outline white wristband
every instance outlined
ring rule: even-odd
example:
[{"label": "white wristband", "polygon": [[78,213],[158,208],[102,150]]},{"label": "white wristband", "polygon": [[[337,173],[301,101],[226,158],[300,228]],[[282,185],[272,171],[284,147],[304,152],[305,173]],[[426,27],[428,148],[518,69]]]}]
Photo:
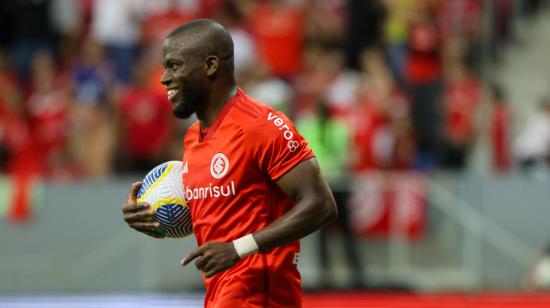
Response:
[{"label": "white wristband", "polygon": [[233,244],[237,252],[237,253],[241,259],[251,254],[255,253],[259,251],[259,248],[255,240],[252,235],[253,234],[249,234],[233,241]]}]

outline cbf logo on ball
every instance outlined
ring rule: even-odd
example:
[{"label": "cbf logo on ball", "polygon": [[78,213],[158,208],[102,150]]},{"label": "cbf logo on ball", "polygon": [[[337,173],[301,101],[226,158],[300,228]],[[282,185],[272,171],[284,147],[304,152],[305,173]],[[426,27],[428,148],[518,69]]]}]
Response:
[{"label": "cbf logo on ball", "polygon": [[226,155],[220,152],[214,155],[211,161],[210,168],[211,175],[216,179],[219,179],[226,175],[227,172],[229,167],[229,163],[228,159]]}]

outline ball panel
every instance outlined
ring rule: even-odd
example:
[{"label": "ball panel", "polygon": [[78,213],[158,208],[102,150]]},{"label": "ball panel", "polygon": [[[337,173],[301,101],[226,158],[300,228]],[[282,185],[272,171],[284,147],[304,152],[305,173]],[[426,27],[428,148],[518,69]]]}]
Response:
[{"label": "ball panel", "polygon": [[191,234],[193,231],[192,221],[190,211],[184,199],[183,185],[182,180],[182,163],[178,161],[171,161],[162,164],[152,169],[145,177],[137,194],[138,202],[146,202],[150,204],[155,213],[154,220],[159,222],[161,226],[158,231],[167,237],[176,238],[183,237]]},{"label": "ball panel", "polygon": [[138,192],[137,197],[140,198],[145,199],[149,193],[155,190],[156,186],[163,182],[173,168],[174,164],[173,162],[168,162],[160,165],[156,167],[152,170],[146,175]]},{"label": "ball panel", "polygon": [[172,237],[181,237],[189,235],[192,231],[192,225],[190,217],[190,211],[188,207],[180,204],[173,204],[169,203],[162,206],[157,209],[155,216],[155,220],[161,223],[161,227],[166,233]]}]

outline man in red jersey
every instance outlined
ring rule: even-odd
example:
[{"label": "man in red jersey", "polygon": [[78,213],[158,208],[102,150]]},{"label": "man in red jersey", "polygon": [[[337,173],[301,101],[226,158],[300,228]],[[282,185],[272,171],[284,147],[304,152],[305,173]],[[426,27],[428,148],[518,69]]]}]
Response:
[{"label": "man in red jersey", "polygon": [[[335,203],[327,184],[320,172],[317,161],[307,143],[297,132],[293,123],[283,114],[249,97],[235,85],[233,57],[233,42],[225,28],[213,20],[196,20],[174,29],[164,41],[163,52],[165,71],[161,81],[166,87],[176,118],[189,118],[194,112],[199,120],[187,131],[184,141],[184,163],[183,185],[193,220],[194,232],[199,246],[181,261],[183,266],[193,261],[202,273],[207,290],[205,300],[205,307],[301,307],[300,275],[297,269],[299,254],[299,239],[319,229],[334,219],[337,214]],[[135,196],[140,182],[133,185],[126,203],[123,207],[124,218],[131,228],[158,238],[154,231],[158,224],[149,220],[153,215],[148,204],[137,203]]]}]

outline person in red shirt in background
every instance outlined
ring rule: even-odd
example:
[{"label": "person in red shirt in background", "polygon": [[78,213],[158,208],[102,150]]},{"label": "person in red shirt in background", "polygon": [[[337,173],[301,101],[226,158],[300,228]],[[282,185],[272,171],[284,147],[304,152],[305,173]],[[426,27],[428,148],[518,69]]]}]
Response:
[{"label": "person in red shirt in background", "polygon": [[411,167],[414,153],[412,130],[410,123],[409,103],[407,97],[397,88],[388,66],[384,60],[383,51],[378,48],[372,48],[363,52],[361,58],[363,73],[363,83],[358,96],[358,104],[348,116],[348,121],[352,127],[353,134],[352,169],[356,171],[370,171],[380,169],[402,169]]},{"label": "person in red shirt in background", "polygon": [[[294,78],[294,84],[296,91],[296,97],[293,108],[294,114],[299,117],[314,113],[316,109],[317,98],[321,96],[325,96],[330,86],[334,84],[343,73],[344,69],[344,59],[341,51],[337,49],[325,49],[320,46],[311,44],[307,46],[304,55],[304,66],[302,72]],[[353,112],[354,97],[355,93],[350,93],[349,103],[342,106],[334,100],[327,99],[333,112],[340,117],[344,117],[348,114]],[[335,95],[341,99],[343,95]]]},{"label": "person in red shirt in background", "polygon": [[171,115],[171,108],[165,96],[160,96],[158,92],[147,86],[147,77],[144,62],[139,62],[134,68],[134,80],[133,85],[123,90],[117,105],[117,109],[120,128],[119,144],[122,148],[117,152],[121,155],[118,159],[117,168],[132,172],[147,172],[160,163],[168,159],[164,156],[167,145],[171,138],[174,125]]},{"label": "person in red shirt in background", "polygon": [[445,89],[444,98],[444,117],[441,149],[440,158],[440,166],[444,168],[459,170],[465,166],[468,154],[472,146],[477,134],[477,129],[475,123],[475,118],[481,99],[481,83],[470,68],[467,55],[460,48],[457,41],[447,45],[448,48],[446,53],[447,57]]},{"label": "person in red shirt in background", "polygon": [[499,174],[505,174],[510,170],[512,161],[510,149],[512,118],[512,113],[506,100],[504,92],[501,87],[497,85],[493,85],[491,89],[492,95],[492,108],[490,122],[490,135],[492,155],[492,163],[494,171]]},{"label": "person in red shirt in background", "polygon": [[[481,54],[482,42],[482,23],[483,19],[482,12],[483,1],[475,0],[455,0],[451,1],[438,1],[438,22],[441,26],[442,40],[447,41],[459,38],[463,41],[464,47],[468,50],[470,54]],[[473,69],[478,73],[481,63],[481,57],[476,57],[471,59],[471,64]]]},{"label": "person in red shirt in background", "polygon": [[40,153],[36,148],[30,128],[26,121],[24,121],[19,111],[5,99],[4,92],[0,92],[0,174],[4,173],[11,177],[13,191],[8,214],[9,221],[20,223],[28,221],[32,213],[32,209],[29,198],[33,183],[36,176],[41,174],[43,170],[43,164],[40,158]]},{"label": "person in red shirt in background", "polygon": [[[11,222],[20,223],[27,222],[32,215],[31,194],[36,177],[45,174],[45,166],[52,156],[51,148],[47,146],[40,148],[41,144],[37,138],[39,130],[33,130],[27,121],[26,114],[31,114],[22,103],[21,96],[17,88],[16,77],[6,67],[0,54],[0,138],[1,158],[0,173],[5,173],[9,176],[12,187],[10,206],[8,212],[8,217]],[[48,115],[53,113],[56,101],[46,100],[46,102],[54,103],[41,105],[40,112],[33,112],[31,116],[40,118],[44,129],[56,128],[54,116],[52,126],[45,125],[48,121]],[[33,81],[48,81],[52,72],[38,63],[37,59],[34,64]],[[37,78],[36,67],[47,69],[41,76],[43,78]],[[46,83],[41,94],[46,94],[50,89]],[[44,140],[44,145],[51,145],[54,139]],[[48,135],[52,138],[58,134]],[[43,101],[37,100],[37,104]]]},{"label": "person in red shirt in background", "polygon": [[411,110],[414,130],[418,151],[415,164],[418,169],[429,170],[436,166],[438,158],[438,151],[440,140],[441,115],[440,110],[442,85],[441,64],[441,34],[436,22],[435,9],[434,3],[429,0],[419,0],[414,2],[411,12],[411,18],[409,27],[408,54],[405,66],[405,80],[411,94],[412,106]]},{"label": "person in red shirt in background", "polygon": [[167,34],[174,28],[182,23],[197,18],[200,13],[200,5],[198,4],[183,6],[176,0],[169,0],[167,1],[156,1],[147,4],[152,7],[148,7],[144,20],[141,26],[142,30],[141,44],[145,47],[144,54],[147,62],[153,63],[156,65],[150,65],[151,69],[147,75],[147,87],[157,92],[159,96],[164,96],[165,90],[158,81],[161,77],[163,73],[162,67],[158,66],[158,60],[162,55],[162,43]]},{"label": "person in red shirt in background", "polygon": [[[32,151],[32,136],[29,125],[23,118],[23,107],[21,103],[22,96],[17,86],[17,78],[16,74],[7,68],[6,58],[4,54],[0,54],[0,173],[14,174],[17,173],[28,173],[35,174],[40,173],[42,164],[40,162],[38,151]],[[29,159],[30,161],[24,162]]]},{"label": "person in red shirt in background", "polygon": [[199,16],[199,7],[180,7],[178,0],[167,0],[169,1],[151,3],[152,8],[152,12],[146,12],[146,15],[142,24],[142,42],[145,44],[157,44],[162,42],[170,30],[184,22],[187,22]]},{"label": "person in red shirt in background", "polygon": [[[353,139],[352,164],[353,171],[370,171],[383,168],[384,163],[378,159],[384,155],[378,155],[384,149],[380,149],[378,141],[384,138],[384,129],[386,122],[385,110],[383,103],[368,95],[363,95],[358,103],[355,107],[354,112],[348,117],[350,125],[353,127]],[[365,92],[371,93],[380,90],[374,88],[382,85],[373,83],[378,82],[373,80]]]},{"label": "person in red shirt in background", "polygon": [[287,80],[300,72],[303,49],[304,33],[304,15],[301,7],[286,4],[281,0],[269,0],[258,3],[252,10],[250,14],[250,28],[253,32],[256,42],[258,51],[262,59],[268,66],[272,74]]},{"label": "person in red shirt in background", "polygon": [[68,145],[70,134],[70,123],[69,114],[72,104],[69,95],[68,83],[65,77],[57,74],[54,60],[52,54],[42,51],[36,53],[33,59],[31,71],[31,80],[30,93],[25,105],[25,110],[29,121],[36,149],[43,164],[42,174],[48,176],[53,176],[60,171],[68,167],[67,163],[70,161],[70,155],[68,151]]}]

